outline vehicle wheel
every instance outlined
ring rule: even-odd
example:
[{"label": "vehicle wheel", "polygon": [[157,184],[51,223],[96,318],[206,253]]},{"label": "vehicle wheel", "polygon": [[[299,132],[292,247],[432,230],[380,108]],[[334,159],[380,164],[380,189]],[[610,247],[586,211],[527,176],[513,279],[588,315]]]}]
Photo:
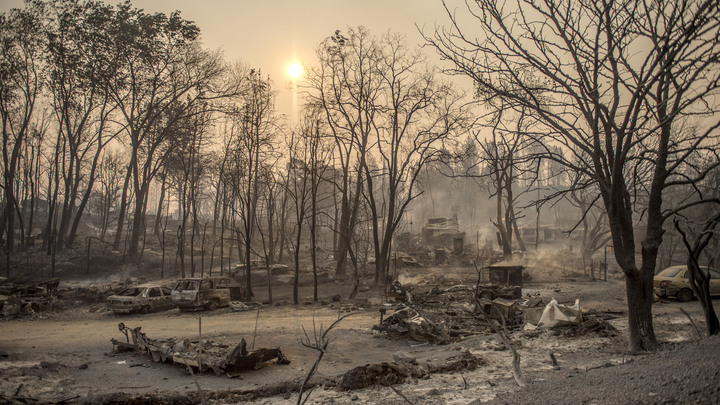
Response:
[{"label": "vehicle wheel", "polygon": [[140,312],[143,314],[148,314],[150,312],[150,308],[147,306],[143,306],[145,307],[142,307]]},{"label": "vehicle wheel", "polygon": [[213,300],[207,304],[207,309],[211,311],[216,309],[218,305],[216,300]]},{"label": "vehicle wheel", "polygon": [[496,298],[495,297],[493,293],[489,291],[484,291],[479,294],[480,298],[488,300],[492,300]]},{"label": "vehicle wheel", "polygon": [[678,291],[677,295],[677,299],[682,302],[687,302],[691,300],[694,296],[693,292],[689,289],[685,288]]}]

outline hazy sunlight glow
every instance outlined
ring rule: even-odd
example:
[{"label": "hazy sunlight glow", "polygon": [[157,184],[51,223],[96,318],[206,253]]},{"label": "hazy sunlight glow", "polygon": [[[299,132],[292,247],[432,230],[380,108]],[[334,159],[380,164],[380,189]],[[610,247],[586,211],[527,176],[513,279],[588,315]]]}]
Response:
[{"label": "hazy sunlight glow", "polygon": [[290,76],[294,79],[297,79],[303,72],[303,68],[299,63],[295,62],[293,62],[288,66],[287,71]]}]

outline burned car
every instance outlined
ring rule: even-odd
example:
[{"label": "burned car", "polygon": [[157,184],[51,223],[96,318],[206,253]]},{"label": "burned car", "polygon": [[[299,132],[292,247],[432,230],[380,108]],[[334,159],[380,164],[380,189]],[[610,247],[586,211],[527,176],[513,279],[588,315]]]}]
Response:
[{"label": "burned car", "polygon": [[231,301],[238,301],[244,299],[243,290],[243,286],[233,279],[229,277],[208,277],[206,278],[185,278],[178,280],[172,291],[171,296],[174,303],[182,310],[192,310],[205,309],[212,310],[216,308],[228,306]]},{"label": "burned car", "polygon": [[118,294],[107,297],[107,308],[117,314],[138,312],[147,314],[147,313],[167,310],[175,307],[171,297],[171,290],[166,287],[154,284],[145,284],[141,285],[129,287]]}]

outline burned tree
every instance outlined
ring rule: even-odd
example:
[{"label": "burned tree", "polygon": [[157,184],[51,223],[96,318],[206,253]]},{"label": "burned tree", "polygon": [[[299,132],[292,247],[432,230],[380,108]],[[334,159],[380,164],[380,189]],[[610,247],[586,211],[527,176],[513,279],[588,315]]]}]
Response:
[{"label": "burned tree", "polygon": [[246,297],[252,297],[251,276],[251,268],[254,234],[257,230],[257,211],[261,193],[262,180],[261,175],[265,162],[274,156],[274,140],[278,130],[278,121],[274,109],[274,98],[269,77],[264,79],[259,71],[251,70],[247,76],[247,89],[236,101],[235,107],[229,114],[231,129],[228,167],[230,182],[232,215],[240,219],[240,227],[234,226],[238,241],[242,241],[242,254],[245,264]]},{"label": "burned tree", "polygon": [[[514,122],[514,128],[506,128],[506,122],[507,118],[503,118],[506,108],[510,110],[503,101],[489,100],[485,105],[494,105],[489,124],[491,131],[490,136],[484,140],[480,131],[474,131],[473,136],[481,152],[479,156],[479,163],[484,165],[479,176],[484,179],[491,197],[496,197],[496,218],[492,222],[497,231],[498,241],[502,248],[504,258],[510,258],[512,254],[513,240],[514,234],[521,251],[526,251],[517,223],[520,208],[517,203],[517,198],[522,194],[517,191],[521,186],[521,182],[525,180],[531,180],[534,172],[532,165],[535,159],[530,151],[533,141],[532,137],[527,133],[529,124],[525,109],[521,109],[520,113],[509,122]],[[499,101],[499,105],[493,104]]]},{"label": "burned tree", "polygon": [[689,270],[689,281],[694,294],[699,299],[704,311],[707,325],[708,335],[714,335],[720,333],[720,323],[714,310],[710,295],[710,280],[712,276],[712,270],[708,268],[701,268],[700,262],[703,252],[717,232],[716,228],[720,225],[720,211],[706,220],[694,237],[691,237],[687,232],[683,230],[678,219],[674,219],[674,226],[681,235],[688,254],[687,267]]},{"label": "burned tree", "polygon": [[15,219],[22,219],[19,198],[19,173],[23,150],[37,114],[36,105],[43,86],[43,73],[42,52],[45,46],[43,38],[39,33],[42,29],[41,15],[37,11],[13,10],[6,15],[0,16],[0,126],[2,133],[2,183],[3,205],[0,220],[0,234],[5,240],[3,246],[8,254],[15,248]]},{"label": "burned tree", "polygon": [[113,125],[111,119],[115,106],[111,99],[108,78],[117,69],[102,42],[107,41],[108,31],[106,27],[112,17],[111,7],[99,3],[89,2],[82,6],[71,2],[50,1],[44,7],[44,13],[50,17],[47,25],[48,49],[47,55],[49,75],[48,85],[51,95],[57,135],[56,143],[61,144],[60,173],[55,173],[62,178],[62,203],[58,228],[57,243],[68,248],[72,246],[96,180],[99,162],[105,146],[115,138],[122,127]]},{"label": "burned tree", "polygon": [[[309,144],[303,141],[302,135],[293,133],[290,137],[288,144],[288,149],[290,152],[290,161],[288,165],[288,186],[286,190],[293,205],[294,218],[295,220],[293,247],[294,267],[293,300],[294,304],[299,304],[299,290],[300,255],[302,240],[303,226],[309,215],[311,187],[310,180],[310,172],[308,163],[310,152]],[[313,123],[305,121],[301,126],[301,132],[308,132],[313,130]]]},{"label": "burned tree", "polygon": [[340,170],[336,185],[340,200],[338,204],[339,210],[336,220],[336,231],[338,242],[335,253],[337,275],[344,274],[355,228],[365,180],[362,169],[367,155],[370,135],[373,130],[373,120],[377,110],[375,103],[382,84],[381,79],[376,73],[378,44],[363,27],[349,31],[347,38],[338,31],[332,36],[323,41],[318,48],[317,53],[319,64],[308,72],[308,78],[304,89],[307,93],[307,103],[322,111],[336,149],[334,158]]},{"label": "burned tree", "polygon": [[120,205],[118,224],[114,245],[118,249],[122,235],[122,228],[127,212],[127,188],[132,187],[134,198],[134,207],[129,245],[129,255],[134,258],[139,254],[140,238],[145,232],[145,211],[148,193],[153,180],[163,166],[171,140],[174,139],[176,124],[197,112],[196,105],[237,95],[241,80],[228,80],[227,69],[219,54],[202,50],[197,42],[199,30],[195,24],[182,18],[178,12],[167,15],[161,13],[147,14],[125,2],[119,7],[110,23],[111,29],[125,34],[107,44],[112,50],[118,69],[111,75],[110,90],[113,101],[117,104],[122,123],[125,127],[124,140],[129,147],[130,157]]},{"label": "burned tree", "polygon": [[459,98],[449,84],[440,81],[421,53],[410,50],[401,36],[390,34],[374,37],[364,27],[349,30],[347,37],[338,32],[323,43],[318,53],[321,64],[309,73],[308,96],[310,105],[323,111],[325,120],[336,144],[336,157],[342,170],[342,177],[337,187],[341,196],[338,233],[340,241],[336,254],[338,273],[342,273],[346,255],[352,253],[352,231],[358,223],[361,196],[368,205],[376,264],[375,281],[384,283],[388,271],[393,237],[409,203],[419,195],[415,182],[424,165],[436,158],[443,140],[459,126],[460,118],[458,103]]},{"label": "burned tree", "polygon": [[[561,146],[573,153],[566,157],[546,151],[545,158],[557,161],[571,170],[586,174],[597,185],[608,216],[616,260],[625,274],[629,316],[629,346],[632,351],[653,350],[658,347],[652,322],[653,277],[665,220],[677,211],[704,203],[702,199],[672,207],[663,207],[663,193],[674,187],[698,182],[709,172],[692,165],[692,157],[715,144],[720,123],[712,117],[714,104],[709,100],[720,90],[720,71],[716,67],[720,49],[717,33],[720,26],[720,6],[715,0],[659,0],[575,3],[568,0],[520,1],[512,9],[492,0],[465,3],[478,31],[470,34],[448,9],[449,26],[425,37],[443,57],[453,62],[455,73],[469,76],[483,91],[511,100],[514,108],[526,108],[545,129],[541,144]],[[679,136],[677,125],[692,114],[699,125],[694,132]],[[636,229],[642,211],[641,259],[639,266],[636,257]],[[538,80],[528,81],[515,73],[520,69],[530,69]],[[720,164],[717,156],[710,168]]]},{"label": "burned tree", "polygon": [[459,97],[450,85],[439,80],[434,69],[427,67],[427,63],[422,53],[410,51],[402,38],[398,35],[386,34],[377,40],[376,75],[380,77],[380,85],[378,97],[373,102],[379,110],[372,122],[373,127],[370,159],[363,160],[362,164],[367,185],[365,195],[369,208],[375,259],[375,281],[385,284],[389,271],[392,241],[408,206],[420,193],[416,187],[418,177],[426,164],[435,160],[441,155],[443,142],[461,126],[463,118],[459,104]]}]

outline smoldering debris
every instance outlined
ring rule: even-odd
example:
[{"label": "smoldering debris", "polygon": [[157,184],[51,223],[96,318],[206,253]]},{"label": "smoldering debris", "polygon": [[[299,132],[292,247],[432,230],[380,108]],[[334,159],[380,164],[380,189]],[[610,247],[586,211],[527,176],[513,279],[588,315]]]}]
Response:
[{"label": "smoldering debris", "polygon": [[553,299],[547,304],[541,298],[535,297],[522,298],[519,293],[521,287],[491,285],[495,292],[507,290],[513,293],[503,294],[489,300],[488,289],[481,286],[456,285],[445,289],[435,287],[425,292],[415,291],[394,281],[387,297],[395,299],[396,305],[387,304],[380,310],[381,316],[379,324],[373,326],[374,330],[381,331],[394,338],[406,338],[418,342],[428,342],[436,344],[446,344],[463,340],[472,336],[493,334],[494,330],[490,322],[500,322],[510,331],[529,330],[548,331],[553,334],[578,335],[593,332],[612,336],[614,329],[607,321],[607,314],[583,312],[578,301],[572,306],[559,304]]},{"label": "smoldering debris", "polygon": [[129,351],[141,353],[148,355],[156,362],[171,362],[175,364],[191,367],[199,371],[212,370],[218,375],[224,374],[231,376],[240,371],[258,369],[265,363],[275,360],[277,364],[290,364],[290,360],[285,356],[280,348],[247,350],[247,344],[244,338],[238,344],[233,346],[215,342],[209,339],[195,340],[170,338],[150,339],[145,333],[141,332],[141,327],[130,328],[121,323],[117,327],[125,337],[125,342],[112,338],[113,349],[118,352]]}]

